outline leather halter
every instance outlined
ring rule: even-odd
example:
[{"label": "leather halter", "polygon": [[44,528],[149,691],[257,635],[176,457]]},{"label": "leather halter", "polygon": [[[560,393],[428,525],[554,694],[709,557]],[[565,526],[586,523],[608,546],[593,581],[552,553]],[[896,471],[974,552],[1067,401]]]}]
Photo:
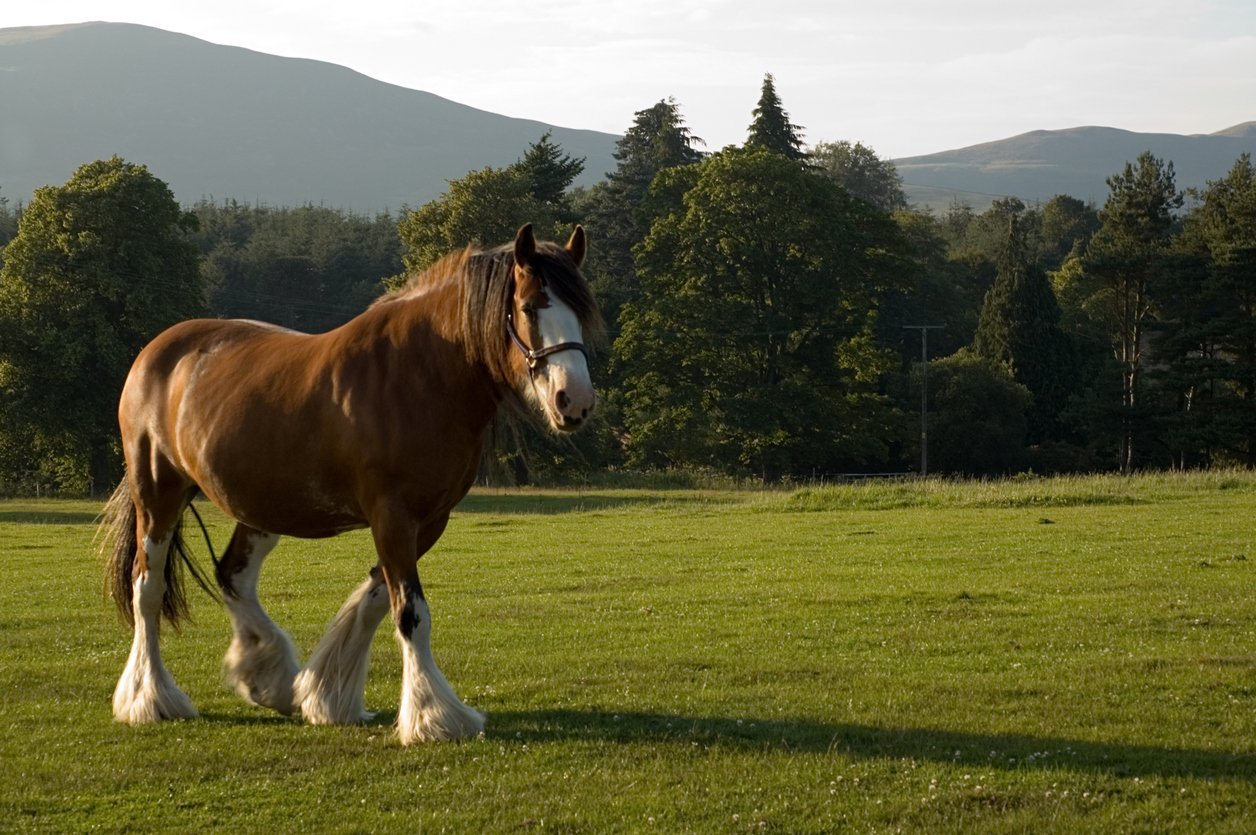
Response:
[{"label": "leather halter", "polygon": [[507,334],[526,360],[530,375],[534,374],[541,361],[551,355],[562,351],[575,350],[580,351],[588,360],[588,352],[584,344],[579,342],[564,342],[535,349],[528,347],[519,336],[513,321],[513,311],[507,313],[506,322]]}]

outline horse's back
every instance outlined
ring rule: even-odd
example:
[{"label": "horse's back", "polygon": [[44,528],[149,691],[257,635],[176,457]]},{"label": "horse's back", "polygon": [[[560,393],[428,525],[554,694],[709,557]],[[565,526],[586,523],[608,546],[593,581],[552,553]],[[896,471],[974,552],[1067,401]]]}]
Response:
[{"label": "horse's back", "polygon": [[143,348],[133,364],[131,375],[163,369],[171,369],[183,358],[196,354],[209,354],[263,339],[278,337],[301,337],[305,335],[279,326],[257,321],[236,319],[192,319],[175,324],[159,334]]},{"label": "horse's back", "polygon": [[280,327],[247,320],[195,319],[176,324],[155,337],[138,355],[128,375],[120,401],[119,416],[123,437],[142,426],[155,431],[154,421],[165,422],[176,417],[180,401],[209,378],[234,375],[233,369],[255,369],[259,358],[275,358],[277,346],[309,337]]},{"label": "horse's back", "polygon": [[137,356],[135,366],[156,362],[177,360],[188,354],[199,353],[212,353],[261,340],[307,337],[307,335],[276,325],[258,321],[239,319],[191,319],[176,324],[159,333]]},{"label": "horse's back", "polygon": [[[300,472],[300,451],[315,435],[327,406],[324,388],[327,375],[317,365],[320,359],[317,338],[257,321],[201,319],[185,321],[161,333],[139,354],[127,379],[120,402],[119,419],[128,465],[149,471],[172,470],[214,499],[226,511],[236,510],[228,496],[247,482],[270,494],[292,489],[291,478]],[[264,472],[270,460],[283,460],[291,473]]]}]

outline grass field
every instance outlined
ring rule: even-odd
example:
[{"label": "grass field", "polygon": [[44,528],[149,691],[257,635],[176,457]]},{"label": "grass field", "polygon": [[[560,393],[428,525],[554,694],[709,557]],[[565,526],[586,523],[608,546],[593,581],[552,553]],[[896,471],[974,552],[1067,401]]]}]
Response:
[{"label": "grass field", "polygon": [[[96,504],[64,501],[0,501],[0,828],[7,830],[521,832],[831,832],[835,831],[1256,832],[1256,474],[1220,474],[990,483],[910,482],[772,492],[617,491],[475,493],[459,508],[445,536],[420,567],[434,616],[434,653],[462,698],[489,714],[486,735],[469,743],[399,747],[391,730],[400,684],[400,657],[387,624],[376,638],[366,704],[381,712],[376,723],[358,727],[313,727],[245,705],[222,684],[219,665],[229,639],[226,616],[208,597],[194,598],[195,623],[163,639],[167,664],[203,714],[195,720],[132,729],[112,722],[109,696],[125,661],[130,638],[101,596],[101,566],[91,547]],[[284,541],[261,578],[263,602],[307,654],[336,609],[373,562],[367,534],[326,541]],[[229,522],[207,515],[215,543],[226,544]]]}]

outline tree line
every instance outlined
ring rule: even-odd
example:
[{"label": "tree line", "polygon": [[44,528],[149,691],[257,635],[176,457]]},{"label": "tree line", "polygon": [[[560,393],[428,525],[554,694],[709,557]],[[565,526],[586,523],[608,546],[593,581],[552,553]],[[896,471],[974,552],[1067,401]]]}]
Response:
[{"label": "tree line", "polygon": [[[399,215],[364,217],[322,207],[276,208],[204,201],[184,210],[145,167],[116,158],[84,165],[64,186],[39,189],[27,207],[0,204],[0,485],[11,492],[43,485],[66,490],[102,489],[117,477],[115,401],[134,353],[163,327],[188,316],[254,317],[313,332],[335,327],[360,311],[390,283],[471,242],[499,244],[527,221],[560,240],[579,221],[594,242],[585,269],[608,321],[609,342],[593,355],[602,404],[592,429],[566,440],[517,426],[500,434],[494,477],[523,482],[601,471],[703,471],[774,480],[910,471],[920,459],[921,386],[927,378],[930,470],[973,475],[1256,464],[1256,172],[1246,154],[1222,178],[1186,195],[1176,188],[1172,163],[1145,153],[1108,178],[1108,199],[1098,207],[1062,194],[1039,206],[1004,197],[980,214],[959,203],[939,215],[910,208],[894,166],[857,141],[805,143],[768,75],[743,144],[708,153],[671,98],[640,111],[615,148],[616,168],[592,188],[573,187],[584,166],[544,134],[511,165],[470,172],[435,200]],[[930,326],[928,375],[920,362],[921,326]]]}]

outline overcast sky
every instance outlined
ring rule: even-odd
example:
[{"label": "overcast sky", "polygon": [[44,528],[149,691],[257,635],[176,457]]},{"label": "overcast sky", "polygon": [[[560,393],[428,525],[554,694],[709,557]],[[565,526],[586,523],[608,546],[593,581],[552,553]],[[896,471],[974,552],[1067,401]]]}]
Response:
[{"label": "overcast sky", "polygon": [[1256,3],[1251,0],[818,0],[435,0],[320,2],[309,0],[212,0],[201,2],[117,0],[41,0],[3,3],[0,28],[103,20],[144,24],[224,44],[344,65],[380,80],[433,93],[485,110],[564,126],[623,133],[637,112],[670,95],[678,101],[691,130],[713,149],[743,141],[765,72],[773,72],[782,101],[807,141],[860,140],[886,158],[913,156],[1012,136],[1030,130],[1102,125],[1143,132],[1208,133],[1256,119]]}]

